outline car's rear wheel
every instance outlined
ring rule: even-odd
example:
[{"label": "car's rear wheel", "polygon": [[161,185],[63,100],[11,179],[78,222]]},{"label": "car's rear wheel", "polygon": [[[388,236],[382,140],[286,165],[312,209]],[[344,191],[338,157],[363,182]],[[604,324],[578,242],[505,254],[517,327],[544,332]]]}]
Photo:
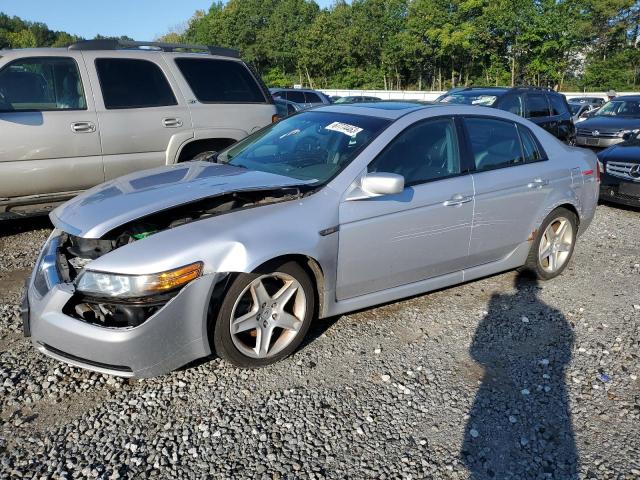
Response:
[{"label": "car's rear wheel", "polygon": [[569,210],[561,207],[553,211],[545,220],[538,231],[533,243],[525,266],[539,278],[545,280],[551,279],[561,274],[568,264],[573,253],[577,236],[577,216]]},{"label": "car's rear wheel", "polygon": [[293,353],[303,340],[310,325],[314,312],[315,297],[312,283],[306,272],[296,262],[288,262],[273,264],[251,274],[240,274],[231,284],[221,305],[213,330],[213,342],[217,354],[234,365],[245,368],[251,368],[269,365],[282,359]]}]

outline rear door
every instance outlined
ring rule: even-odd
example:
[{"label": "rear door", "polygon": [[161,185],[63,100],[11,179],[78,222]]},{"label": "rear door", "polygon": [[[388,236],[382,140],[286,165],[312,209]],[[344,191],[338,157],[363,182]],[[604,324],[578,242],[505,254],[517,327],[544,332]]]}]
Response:
[{"label": "rear door", "polygon": [[43,55],[31,56],[27,54],[7,62],[0,70],[0,197],[7,198],[41,194],[52,194],[82,190],[102,182],[104,178],[97,118],[87,73],[81,57],[77,55]]},{"label": "rear door", "polygon": [[500,260],[509,254],[532,234],[532,225],[546,204],[545,200],[560,177],[568,175],[568,169],[563,172],[553,172],[540,146],[528,129],[512,121],[485,117],[468,117],[464,120],[469,149],[473,158],[475,170],[472,174],[475,190],[475,206],[471,236],[469,259],[470,266],[476,266]]},{"label": "rear door", "polygon": [[557,123],[557,138],[566,141],[574,137],[575,135],[575,127],[572,120],[572,117],[567,104],[565,98],[559,94],[547,94],[551,109],[552,117],[553,121]]},{"label": "rear door", "polygon": [[83,55],[88,67],[93,88],[101,94],[96,95],[97,113],[101,131],[105,179],[111,179],[135,171],[167,164],[167,151],[171,142],[182,142],[193,136],[191,117],[185,101],[159,52],[126,52],[126,56],[122,52],[84,51]]},{"label": "rear door", "polygon": [[525,98],[525,102],[527,118],[546,130],[557,138],[558,134],[557,122],[551,116],[551,110],[546,95],[541,92],[527,92]]}]

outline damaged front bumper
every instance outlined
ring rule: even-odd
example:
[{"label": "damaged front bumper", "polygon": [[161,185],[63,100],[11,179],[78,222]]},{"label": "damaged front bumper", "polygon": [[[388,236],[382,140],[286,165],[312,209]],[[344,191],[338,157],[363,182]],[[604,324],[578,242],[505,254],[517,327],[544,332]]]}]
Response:
[{"label": "damaged front bumper", "polygon": [[107,327],[87,322],[64,313],[65,307],[75,295],[74,284],[61,281],[56,260],[60,232],[54,231],[43,250],[30,279],[25,298],[27,309],[25,324],[25,333],[29,331],[34,345],[39,351],[49,356],[72,365],[103,373],[128,377],[151,377],[169,372],[194,360],[211,354],[207,332],[207,321],[212,295],[216,286],[228,275],[224,274],[212,274],[204,275],[189,283],[141,325],[125,328]]}]

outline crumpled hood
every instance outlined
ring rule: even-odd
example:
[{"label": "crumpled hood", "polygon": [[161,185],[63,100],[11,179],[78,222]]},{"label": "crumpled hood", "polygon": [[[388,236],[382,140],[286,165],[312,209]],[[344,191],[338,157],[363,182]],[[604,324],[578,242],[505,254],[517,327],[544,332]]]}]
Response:
[{"label": "crumpled hood", "polygon": [[582,129],[596,130],[599,129],[607,131],[616,130],[640,128],[640,118],[625,117],[619,116],[597,116],[578,123],[577,128]]},{"label": "crumpled hood", "polygon": [[50,217],[56,227],[70,234],[87,238],[99,238],[115,228],[138,218],[160,211],[202,199],[236,191],[266,189],[302,185],[308,182],[284,176],[226,165],[203,162],[187,162],[187,163],[164,167],[133,173],[99,185],[81,194],[52,211]]}]

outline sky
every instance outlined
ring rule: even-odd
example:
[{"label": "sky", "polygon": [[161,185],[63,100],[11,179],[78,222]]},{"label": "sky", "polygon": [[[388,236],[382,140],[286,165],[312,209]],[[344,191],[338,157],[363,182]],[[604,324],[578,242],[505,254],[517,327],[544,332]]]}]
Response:
[{"label": "sky", "polygon": [[[41,0],[0,0],[0,12],[12,16],[16,15],[25,20],[46,23],[50,29],[68,32],[86,38],[93,38],[97,33],[107,36],[117,36],[126,35],[137,40],[151,40],[185,23],[197,9],[208,10],[213,0]],[[333,0],[315,0],[322,8],[332,4]]]}]

